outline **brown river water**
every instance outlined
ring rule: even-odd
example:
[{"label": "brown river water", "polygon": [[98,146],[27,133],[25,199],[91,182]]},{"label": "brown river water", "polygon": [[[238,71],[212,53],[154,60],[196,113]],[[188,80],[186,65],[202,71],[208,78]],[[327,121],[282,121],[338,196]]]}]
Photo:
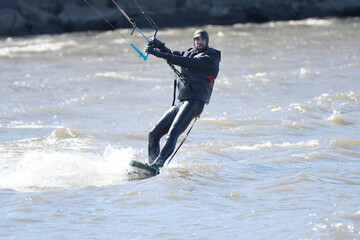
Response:
[{"label": "brown river water", "polygon": [[[317,19],[259,24],[238,24],[231,26],[204,26],[210,32],[210,45],[222,51],[222,59],[212,98],[184,144],[171,163],[155,178],[130,181],[126,172],[130,160],[147,161],[147,136],[149,131],[171,104],[173,77],[171,70],[163,60],[150,56],[145,63],[117,31],[76,33],[57,35],[46,35],[0,39],[0,202],[1,208],[0,239],[360,239],[360,18],[344,19]],[[157,37],[173,50],[184,50],[192,46],[192,35],[196,28],[160,29]],[[145,48],[146,42],[139,36],[130,37],[130,30],[119,30],[140,48]],[[151,36],[151,30],[146,30],[146,35]]]}]

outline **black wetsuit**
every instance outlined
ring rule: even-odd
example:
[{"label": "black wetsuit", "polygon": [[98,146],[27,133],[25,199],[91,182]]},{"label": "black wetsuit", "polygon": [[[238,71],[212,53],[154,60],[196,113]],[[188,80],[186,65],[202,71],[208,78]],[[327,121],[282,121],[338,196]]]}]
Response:
[{"label": "black wetsuit", "polygon": [[[178,137],[184,132],[194,118],[198,117],[202,112],[206,103],[209,103],[215,79],[219,71],[219,65],[221,58],[221,52],[212,48],[207,47],[200,52],[192,48],[184,52],[173,52],[168,49],[164,50],[169,53],[166,57],[167,62],[181,67],[181,73],[185,78],[185,82],[179,81],[178,85],[179,92],[178,97],[179,102],[174,106],[168,110],[156,125],[149,133],[149,142],[148,146],[149,160],[150,164],[154,163],[158,167],[162,167],[165,162],[171,155],[175,149]],[[167,139],[163,147],[160,152],[160,138],[167,134]]]}]

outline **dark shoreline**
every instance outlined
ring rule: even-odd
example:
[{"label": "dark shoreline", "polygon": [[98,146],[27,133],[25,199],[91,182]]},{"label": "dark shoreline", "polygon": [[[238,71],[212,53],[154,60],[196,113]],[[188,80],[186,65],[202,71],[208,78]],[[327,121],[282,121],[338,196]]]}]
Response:
[{"label": "dark shoreline", "polygon": [[[354,0],[255,0],[251,1],[229,0],[153,0],[138,0],[139,4],[154,20],[160,28],[171,27],[186,27],[212,24],[217,25],[228,25],[236,23],[261,23],[271,21],[299,20],[307,18],[348,17],[360,16],[360,0]],[[112,28],[101,18],[95,12],[84,0],[64,0],[60,1],[46,0],[0,0],[0,36],[16,36],[38,34],[59,34],[67,32],[95,30],[108,30]],[[110,0],[86,0],[92,5],[116,28],[129,28],[130,25]],[[140,27],[149,28],[150,26],[133,1],[118,0],[119,5],[133,18]]]}]

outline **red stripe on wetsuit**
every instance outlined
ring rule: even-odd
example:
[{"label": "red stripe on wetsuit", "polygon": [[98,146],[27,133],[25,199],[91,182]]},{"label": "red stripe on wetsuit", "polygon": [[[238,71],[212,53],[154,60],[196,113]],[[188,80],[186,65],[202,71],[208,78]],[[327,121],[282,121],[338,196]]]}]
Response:
[{"label": "red stripe on wetsuit", "polygon": [[211,74],[209,74],[208,78],[211,83],[211,87],[213,88],[215,80],[215,77]]}]

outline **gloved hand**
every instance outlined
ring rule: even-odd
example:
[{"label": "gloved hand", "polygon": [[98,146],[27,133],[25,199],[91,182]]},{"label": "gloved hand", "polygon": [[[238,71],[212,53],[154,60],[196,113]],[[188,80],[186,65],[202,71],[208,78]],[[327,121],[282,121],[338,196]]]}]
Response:
[{"label": "gloved hand", "polygon": [[149,45],[150,45],[154,47],[160,49],[164,47],[165,45],[166,44],[162,42],[156,38],[152,37],[151,39],[150,37]]},{"label": "gloved hand", "polygon": [[162,58],[168,60],[171,56],[171,54],[165,52],[161,52],[157,50],[152,46],[149,44],[147,48],[145,49],[145,53],[146,52],[157,57]]}]

